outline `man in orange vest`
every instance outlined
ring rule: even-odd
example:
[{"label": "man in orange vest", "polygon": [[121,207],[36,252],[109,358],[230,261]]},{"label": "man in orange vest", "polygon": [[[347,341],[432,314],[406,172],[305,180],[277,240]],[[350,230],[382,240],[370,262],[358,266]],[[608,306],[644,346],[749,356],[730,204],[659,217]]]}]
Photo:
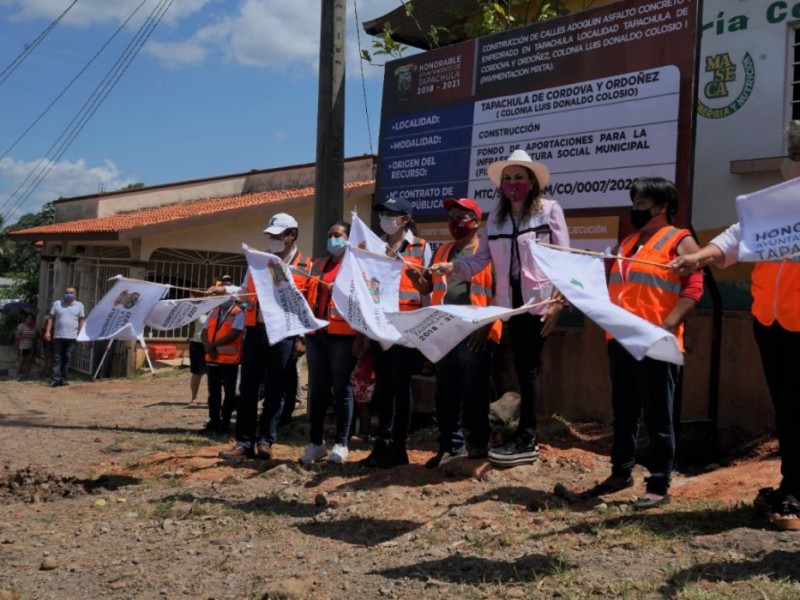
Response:
[{"label": "man in orange vest", "polygon": [[[267,460],[272,459],[272,446],[277,438],[277,428],[286,399],[286,375],[292,359],[301,356],[305,351],[304,341],[299,337],[290,337],[274,344],[270,344],[256,295],[252,278],[249,271],[241,288],[232,286],[211,288],[208,293],[246,294],[245,333],[242,351],[241,385],[236,424],[236,445],[230,450],[221,452],[220,456],[225,459],[251,457]],[[298,237],[298,223],[290,214],[279,213],[270,218],[264,233],[267,237],[267,251],[275,255],[292,268],[295,285],[302,292],[306,289],[311,261],[302,255],[296,244]],[[260,419],[258,415],[259,391],[263,382],[266,396]]]},{"label": "man in orange vest", "polygon": [[[472,333],[435,364],[436,384],[435,402],[437,423],[439,431],[437,453],[425,463],[427,468],[435,468],[454,457],[466,455],[470,458],[483,458],[487,456],[491,430],[489,422],[489,387],[492,353],[501,336],[502,324],[498,321]],[[408,270],[415,287],[423,294],[431,294],[431,305],[462,305],[489,306],[493,296],[493,282],[492,265],[488,266],[468,280],[426,272],[422,276],[417,270]],[[439,246],[434,255],[433,263],[450,262],[460,256],[472,256],[477,250],[480,242],[477,234],[482,218],[482,210],[475,200],[467,198],[457,199],[451,198],[444,201],[444,206],[448,211],[448,227],[453,240]],[[467,433],[466,440],[462,427],[462,420]]]},{"label": "man in orange vest", "polygon": [[[757,507],[768,510],[777,529],[800,530],[800,437],[796,428],[800,423],[800,403],[797,398],[800,384],[800,259],[792,258],[776,262],[760,262],[755,264],[751,277],[753,329],[770,395],[775,409],[775,421],[781,461],[781,481],[778,489],[767,487],[761,489],[755,501]],[[737,262],[741,235],[739,223],[735,223],[699,251],[676,259],[670,265],[679,274],[685,274],[711,264],[721,267],[727,267]],[[793,121],[788,128],[788,157],[782,168],[785,179],[800,177],[800,121]]]},{"label": "man in orange vest", "polygon": [[[699,248],[688,230],[676,228],[671,224],[678,207],[678,193],[673,183],[659,177],[642,177],[634,181],[630,190],[632,204],[631,223],[637,231],[624,239],[615,254],[644,261],[638,262],[618,259],[612,264],[608,280],[609,294],[613,303],[674,334],[683,351],[683,321],[703,294],[702,274],[680,277],[664,266],[677,256],[694,252]],[[587,495],[594,497],[618,491],[633,486],[632,470],[636,463],[635,450],[642,411],[649,438],[647,465],[650,475],[646,480],[646,492],[635,503],[637,509],[649,509],[669,502],[669,489],[675,454],[675,437],[672,417],[675,392],[679,374],[679,366],[669,362],[648,358],[638,361],[614,339],[609,339],[608,350],[612,391],[613,424],[612,475],[588,491]]]},{"label": "man in orange vest", "polygon": [[[239,366],[242,354],[242,333],[244,329],[244,313],[231,299],[212,310],[201,335],[201,339],[206,353],[205,357],[207,373],[209,420],[205,427],[207,431],[218,433],[228,433],[232,414],[236,403],[236,388]],[[224,402],[222,398],[222,389],[224,389]]]}]

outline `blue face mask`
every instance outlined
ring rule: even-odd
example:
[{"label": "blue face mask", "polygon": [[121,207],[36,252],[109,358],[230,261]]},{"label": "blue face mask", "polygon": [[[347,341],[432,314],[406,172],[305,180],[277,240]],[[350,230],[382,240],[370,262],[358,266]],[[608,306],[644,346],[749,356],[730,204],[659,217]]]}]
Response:
[{"label": "blue face mask", "polygon": [[345,247],[345,239],[342,237],[329,237],[327,241],[327,249],[329,253],[334,254],[340,254],[344,251]]},{"label": "blue face mask", "polygon": [[65,293],[63,297],[63,301],[67,303],[68,303],[72,302],[75,298],[75,294],[69,293]]}]

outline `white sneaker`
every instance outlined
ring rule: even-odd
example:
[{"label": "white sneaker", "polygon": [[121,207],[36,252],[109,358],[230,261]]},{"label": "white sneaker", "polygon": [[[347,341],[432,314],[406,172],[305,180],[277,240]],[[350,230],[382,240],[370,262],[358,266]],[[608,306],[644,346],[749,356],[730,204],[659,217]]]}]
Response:
[{"label": "white sneaker", "polygon": [[307,445],[303,454],[299,459],[300,463],[307,466],[319,460],[327,455],[327,449],[324,441],[318,445],[311,443]]},{"label": "white sneaker", "polygon": [[329,461],[334,463],[341,464],[347,461],[349,451],[347,447],[343,445],[339,444],[335,444],[332,449]]}]

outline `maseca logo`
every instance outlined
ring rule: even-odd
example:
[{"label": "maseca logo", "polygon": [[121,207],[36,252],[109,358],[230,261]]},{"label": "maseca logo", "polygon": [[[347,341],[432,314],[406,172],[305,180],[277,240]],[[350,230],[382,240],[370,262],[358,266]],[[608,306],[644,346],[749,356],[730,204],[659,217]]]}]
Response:
[{"label": "maseca logo", "polygon": [[706,101],[699,98],[697,112],[700,116],[711,119],[718,119],[727,117],[739,110],[747,101],[753,92],[755,81],[755,64],[749,53],[745,53],[739,64],[734,62],[729,52],[706,56],[704,60],[705,65],[704,72],[710,75],[710,80],[703,85],[701,95]]}]

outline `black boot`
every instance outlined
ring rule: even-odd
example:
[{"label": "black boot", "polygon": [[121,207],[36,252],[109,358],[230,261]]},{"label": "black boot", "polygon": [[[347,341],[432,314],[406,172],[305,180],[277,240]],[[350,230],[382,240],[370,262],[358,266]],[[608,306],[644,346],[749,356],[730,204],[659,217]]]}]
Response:
[{"label": "black boot", "polygon": [[370,468],[378,467],[380,459],[386,455],[390,445],[389,440],[377,439],[369,455],[358,463],[361,465]]},{"label": "black boot", "polygon": [[409,464],[409,460],[405,442],[398,442],[394,441],[390,443],[385,455],[379,458],[378,465],[381,468],[391,468],[397,466]]}]

